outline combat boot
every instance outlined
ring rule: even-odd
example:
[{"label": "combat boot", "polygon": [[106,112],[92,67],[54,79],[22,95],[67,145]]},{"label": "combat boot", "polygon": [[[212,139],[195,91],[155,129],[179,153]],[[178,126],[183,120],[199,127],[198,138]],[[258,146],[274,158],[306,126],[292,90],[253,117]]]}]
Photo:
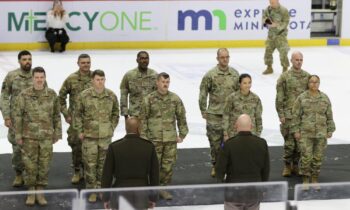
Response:
[{"label": "combat boot", "polygon": [[166,200],[172,200],[172,195],[168,192],[164,190],[160,190],[160,192],[159,192],[161,197]]},{"label": "combat boot", "polygon": [[318,177],[316,176],[312,176],[311,179],[311,183],[315,185],[312,187],[316,190],[320,190],[320,186],[318,185],[319,181],[318,183]]},{"label": "combat boot", "polygon": [[[28,194],[27,197],[25,204],[28,206],[33,206],[35,203],[35,193],[30,193],[32,194]],[[34,191],[35,189],[35,187],[30,187],[29,186],[28,191]]]},{"label": "combat boot", "polygon": [[44,194],[41,192],[39,192],[43,190],[43,187],[41,186],[37,186],[36,189],[38,192],[36,194],[36,200],[40,206],[44,206],[47,205],[47,200],[45,198]]},{"label": "combat boot", "polygon": [[24,182],[22,174],[22,172],[18,172],[20,171],[16,172],[16,175],[14,180],[12,184],[13,187],[19,187],[23,186]]},{"label": "combat boot", "polygon": [[283,73],[287,71],[288,69],[288,67],[283,67],[283,71],[282,69]]},{"label": "combat boot", "polygon": [[213,179],[216,175],[215,166],[212,166],[211,173],[210,174],[212,178],[213,176]]},{"label": "combat boot", "polygon": [[97,194],[95,193],[91,193],[89,196],[88,201],[91,203],[95,203],[97,200]]},{"label": "combat boot", "polygon": [[79,184],[81,178],[80,171],[81,170],[75,170],[74,174],[71,180],[71,183],[74,184]]},{"label": "combat boot", "polygon": [[285,165],[283,169],[282,176],[285,177],[290,177],[291,176],[292,168],[291,170],[291,165],[289,163],[285,163]]},{"label": "combat boot", "polygon": [[272,65],[268,65],[267,68],[263,73],[265,75],[274,73],[273,72],[273,70]]},{"label": "combat boot", "polygon": [[303,176],[303,188],[302,186],[303,190],[307,191],[305,190],[309,190],[310,177],[308,176]]}]

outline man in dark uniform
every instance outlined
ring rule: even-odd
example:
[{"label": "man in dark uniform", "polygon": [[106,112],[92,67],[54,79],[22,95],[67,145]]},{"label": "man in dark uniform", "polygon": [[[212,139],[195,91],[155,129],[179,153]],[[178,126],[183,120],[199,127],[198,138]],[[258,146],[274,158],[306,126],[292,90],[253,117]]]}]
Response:
[{"label": "man in dark uniform", "polygon": [[[268,146],[265,140],[256,136],[251,133],[252,123],[249,115],[243,114],[237,120],[235,126],[238,133],[236,136],[231,138],[225,142],[223,147],[219,154],[218,160],[216,167],[217,177],[218,181],[227,183],[248,182],[255,182],[268,181],[270,166]],[[237,193],[225,191],[225,209],[232,209],[230,210],[241,209],[254,210],[259,209],[259,201],[260,193],[253,190],[248,190]]]},{"label": "man in dark uniform", "polygon": [[[123,138],[109,145],[104,165],[101,186],[102,188],[117,187],[155,186],[159,185],[159,166],[155,148],[151,142],[139,137],[139,120],[135,117],[129,117],[126,122],[126,129],[127,135]],[[139,192],[134,193],[132,192],[123,193],[116,196],[114,194],[112,200],[107,193],[103,197],[104,205],[106,209],[113,208],[117,208],[117,198],[122,195],[136,209],[146,209],[150,207],[154,207],[155,205],[156,196],[148,194],[147,192]]]}]

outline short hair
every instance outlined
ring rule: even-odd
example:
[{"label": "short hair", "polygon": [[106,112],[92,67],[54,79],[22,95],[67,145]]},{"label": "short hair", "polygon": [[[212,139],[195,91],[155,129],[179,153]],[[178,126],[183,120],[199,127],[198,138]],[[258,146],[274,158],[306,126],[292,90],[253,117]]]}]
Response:
[{"label": "short hair", "polygon": [[29,51],[25,50],[21,51],[20,51],[18,55],[18,60],[20,60],[22,56],[29,55],[31,56],[31,53]]},{"label": "short hair", "polygon": [[78,62],[80,59],[86,58],[90,58],[91,57],[87,54],[80,54],[78,58]]},{"label": "short hair", "polygon": [[166,79],[170,78],[169,74],[165,73],[166,72],[162,72],[157,75],[157,79],[158,81],[161,77],[165,79]]},{"label": "short hair", "polygon": [[98,70],[94,70],[92,73],[91,78],[94,78],[96,75],[101,77],[105,77],[105,74],[103,70],[97,69]]},{"label": "short hair", "polygon": [[240,75],[239,78],[239,83],[241,83],[244,78],[250,78],[251,81],[251,76],[249,74],[245,73],[244,73]]},{"label": "short hair", "polygon": [[227,48],[219,48],[217,51],[217,57],[219,57],[220,52],[223,51],[229,52]]},{"label": "short hair", "polygon": [[144,51],[140,51],[137,53],[137,57],[138,59],[141,55],[142,54],[147,54],[147,56],[149,56],[148,52]]},{"label": "short hair", "polygon": [[35,73],[44,73],[45,77],[46,75],[46,73],[43,67],[38,66],[38,67],[33,68],[32,73],[33,77]]}]

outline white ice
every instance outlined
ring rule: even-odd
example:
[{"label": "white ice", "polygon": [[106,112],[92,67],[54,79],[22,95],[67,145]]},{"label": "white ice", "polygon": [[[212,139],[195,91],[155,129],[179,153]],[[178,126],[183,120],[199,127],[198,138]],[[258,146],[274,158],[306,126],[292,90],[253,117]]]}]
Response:
[{"label": "white ice", "polygon": [[[147,50],[150,54],[150,67],[159,72],[165,71],[170,74],[171,78],[170,90],[178,94],[184,102],[187,112],[187,119],[190,131],[184,142],[178,145],[179,148],[204,148],[209,147],[206,135],[205,122],[201,117],[198,104],[199,84],[204,74],[217,63],[216,58],[216,49],[188,49],[184,50]],[[309,48],[293,48],[292,51],[299,50],[304,54],[304,69],[313,74],[319,75],[321,79],[320,89],[328,95],[332,102],[334,118],[337,129],[328,144],[350,144],[347,131],[348,127],[347,122],[350,116],[348,111],[349,107],[350,85],[346,85],[350,77],[350,47],[311,47]],[[107,80],[105,85],[112,90],[120,97],[119,85],[125,72],[136,66],[136,53],[140,50],[85,50],[83,51],[69,51],[62,54],[43,51],[32,51],[33,57],[33,66],[43,66],[47,72],[47,79],[49,86],[58,92],[61,85],[68,75],[77,70],[77,56],[82,53],[89,53],[92,59],[92,69],[101,69],[105,71]],[[231,65],[241,73],[249,73],[253,79],[252,91],[260,96],[263,106],[263,128],[262,137],[266,139],[270,146],[278,146],[283,144],[283,140],[279,130],[279,122],[275,107],[276,82],[281,72],[278,55],[275,51],[274,74],[266,76],[261,74],[265,67],[263,61],[264,48],[235,48],[230,50]],[[0,52],[0,80],[2,81],[8,72],[18,67],[17,58],[17,52]],[[7,131],[1,118],[0,121],[0,139],[1,143],[0,154],[12,152],[11,146],[6,139]],[[63,139],[54,145],[54,152],[70,152],[66,139],[67,124],[63,121]],[[117,140],[125,134],[123,117],[120,121],[112,140]]]}]

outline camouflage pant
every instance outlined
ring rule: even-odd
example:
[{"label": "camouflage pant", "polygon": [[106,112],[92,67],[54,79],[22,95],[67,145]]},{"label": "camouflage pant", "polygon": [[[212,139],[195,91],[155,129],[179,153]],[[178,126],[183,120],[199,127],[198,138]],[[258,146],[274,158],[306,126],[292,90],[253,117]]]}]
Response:
[{"label": "camouflage pant", "polygon": [[319,175],[324,155],[325,150],[327,146],[327,139],[325,138],[307,138],[302,136],[300,140],[300,148],[301,152],[300,163],[299,173],[302,175],[309,176],[317,176]]},{"label": "camouflage pant", "polygon": [[160,172],[159,177],[160,175],[160,185],[164,186],[169,184],[171,182],[173,171],[173,167],[175,164],[177,156],[177,143],[175,142],[171,142],[153,141],[152,143],[154,144],[157,155],[158,160],[159,162]]},{"label": "camouflage pant", "polygon": [[272,39],[270,38],[267,39],[265,43],[266,47],[265,51],[264,60],[266,65],[272,65],[273,63],[273,53],[276,48],[279,52],[281,65],[284,67],[289,67],[288,52],[290,50],[286,36],[278,36]]},{"label": "camouflage pant", "polygon": [[18,146],[16,141],[15,138],[15,134],[13,130],[11,129],[9,129],[7,137],[8,137],[8,141],[12,144],[13,153],[12,154],[12,166],[16,173],[22,173],[22,172],[24,169],[24,165],[23,163],[21,150],[20,146]]},{"label": "camouflage pant", "polygon": [[208,112],[207,117],[207,123],[206,127],[207,131],[207,136],[210,144],[211,154],[211,161],[213,165],[215,165],[217,156],[220,149],[221,144],[223,140],[223,130],[222,125],[223,119],[222,115],[209,114]]},{"label": "camouflage pant", "polygon": [[282,135],[284,139],[284,153],[283,158],[285,163],[293,163],[294,165],[298,165],[300,156],[300,152],[299,145],[298,141],[295,140],[294,135],[290,132],[289,132],[291,125],[291,119],[284,119],[286,120],[284,124],[280,124],[280,130]]},{"label": "camouflage pant", "polygon": [[81,149],[82,145],[81,141],[78,137],[78,135],[73,128],[73,126],[69,126],[68,130],[67,131],[68,137],[67,139],[68,143],[72,150],[72,163],[75,170],[79,170],[82,165],[83,167],[82,158],[82,151]]},{"label": "camouflage pant", "polygon": [[25,168],[24,172],[24,177],[25,185],[29,187],[32,186],[47,186],[48,182],[48,177],[49,167],[52,157],[53,152],[52,139],[38,140],[27,139],[23,139],[22,152],[23,161]]},{"label": "camouflage pant", "polygon": [[82,156],[85,172],[85,176],[86,188],[89,189],[100,188],[101,184],[101,180],[103,167],[108,147],[108,146],[111,142],[111,138],[101,138],[99,139],[85,138],[83,142],[82,143]]}]

